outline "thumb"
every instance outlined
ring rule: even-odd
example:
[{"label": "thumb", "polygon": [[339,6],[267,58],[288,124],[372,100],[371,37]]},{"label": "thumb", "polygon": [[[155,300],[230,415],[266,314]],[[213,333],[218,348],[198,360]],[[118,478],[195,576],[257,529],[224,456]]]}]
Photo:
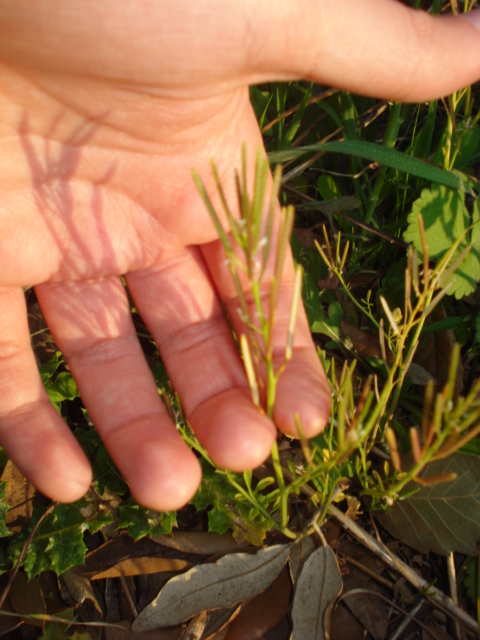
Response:
[{"label": "thumb", "polygon": [[451,93],[480,79],[480,10],[459,16],[433,16],[421,11],[411,9],[395,0],[287,0],[278,4],[274,14],[269,3],[260,3],[268,8],[262,25],[257,23],[258,42],[253,42],[255,52],[254,69],[255,81],[262,80],[303,78],[358,93],[396,101],[415,102],[432,99]]}]

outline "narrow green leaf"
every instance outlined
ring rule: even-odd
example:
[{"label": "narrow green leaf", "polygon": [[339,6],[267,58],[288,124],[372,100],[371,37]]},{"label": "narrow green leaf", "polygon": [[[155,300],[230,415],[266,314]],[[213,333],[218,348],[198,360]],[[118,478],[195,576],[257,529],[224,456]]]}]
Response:
[{"label": "narrow green leaf", "polygon": [[282,162],[307,154],[321,151],[326,152],[342,153],[363,158],[368,160],[373,161],[405,173],[469,193],[473,193],[472,186],[480,191],[479,186],[465,175],[457,171],[449,171],[406,154],[392,148],[388,148],[371,142],[356,140],[348,140],[339,142],[330,142],[305,146],[285,151],[273,152],[268,155],[271,163]]}]

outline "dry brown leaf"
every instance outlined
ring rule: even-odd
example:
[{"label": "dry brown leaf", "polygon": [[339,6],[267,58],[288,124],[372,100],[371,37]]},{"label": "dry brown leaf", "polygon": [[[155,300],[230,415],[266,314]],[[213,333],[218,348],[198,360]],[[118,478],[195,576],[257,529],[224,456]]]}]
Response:
[{"label": "dry brown leaf", "polygon": [[311,554],[306,562],[297,584],[292,610],[293,629],[290,640],[323,640],[327,637],[328,631],[324,624],[324,617],[326,612],[342,591],[342,578],[335,555],[331,548],[327,546],[319,548]]},{"label": "dry brown leaf", "polygon": [[88,553],[85,559],[85,565],[80,568],[80,572],[85,576],[89,578],[109,569],[125,560],[130,558],[145,557],[154,558],[161,557],[167,559],[178,559],[182,560],[186,559],[182,553],[162,547],[146,537],[139,540],[135,541],[127,534],[122,533],[114,539],[107,542]]},{"label": "dry brown leaf", "polygon": [[86,600],[91,601],[95,609],[103,616],[103,612],[94,593],[89,580],[83,576],[78,574],[73,568],[63,573],[60,578],[65,585],[70,595],[77,604],[82,604]]},{"label": "dry brown leaf", "polygon": [[135,558],[128,558],[103,571],[97,573],[91,577],[91,580],[96,580],[121,577],[143,575],[164,572],[176,572],[182,571],[191,567],[191,563],[184,560],[172,558],[152,557],[137,557]]},{"label": "dry brown leaf", "polygon": [[[41,588],[38,579],[28,580],[26,573],[23,571],[19,571],[16,576],[14,581],[9,591],[8,599],[13,611],[18,614],[46,614],[46,607]],[[43,621],[40,620],[30,619],[29,624],[38,627],[43,627]]]},{"label": "dry brown leaf", "polygon": [[230,552],[238,550],[239,546],[232,534],[228,533],[222,534],[211,532],[176,531],[170,535],[161,535],[153,537],[152,540],[161,545],[184,553],[210,556],[219,553]]},{"label": "dry brown leaf", "polygon": [[444,627],[441,627],[435,624],[430,624],[426,623],[423,625],[427,628],[422,630],[422,640],[432,640],[433,638],[436,640],[454,640],[452,636],[448,633]]},{"label": "dry brown leaf", "polygon": [[222,640],[227,634],[229,625],[236,617],[240,613],[242,605],[238,605],[227,609],[218,610],[209,612],[206,628],[203,637],[202,635],[202,640]]},{"label": "dry brown leaf", "polygon": [[105,639],[108,640],[180,640],[183,634],[183,629],[181,628],[167,629],[141,632],[133,632],[130,628],[130,622],[126,621],[122,621],[116,624],[125,627],[124,631],[116,628],[105,627]]},{"label": "dry brown leaf", "polygon": [[141,631],[168,626],[174,626],[202,611],[229,607],[237,603],[251,598],[268,587],[280,572],[288,558],[291,545],[276,545],[259,550],[256,554],[237,553],[224,556],[215,563],[196,566],[189,571],[173,578],[167,583],[152,602],[141,612],[132,625],[132,629]]},{"label": "dry brown leaf", "polygon": [[206,627],[208,614],[205,610],[197,615],[191,620],[187,626],[183,635],[182,636],[182,640],[200,640],[203,636]]},{"label": "dry brown leaf", "polygon": [[[452,330],[443,331],[428,333],[423,337],[415,354],[414,362],[422,367],[437,381],[440,388],[442,388],[448,380],[449,368],[452,352],[456,341],[455,336]],[[463,381],[464,369],[460,359],[458,366],[455,379],[454,394],[454,398],[458,398],[463,388]],[[443,306],[438,306],[433,311],[431,315],[427,320],[427,325],[444,319],[448,316]]]},{"label": "dry brown leaf", "polygon": [[330,629],[330,635],[329,640],[365,640],[365,630],[363,626],[343,603],[339,603],[332,611]]},{"label": "dry brown leaf", "polygon": [[383,599],[375,597],[371,592],[381,592],[376,584],[369,579],[362,584],[368,584],[368,589],[365,588],[365,593],[359,593],[363,588],[351,587],[352,584],[357,584],[351,575],[344,575],[344,580],[345,590],[342,597],[345,604],[356,618],[375,640],[386,640],[388,629],[388,605]]},{"label": "dry brown leaf", "polygon": [[264,592],[255,597],[243,606],[239,614],[230,625],[225,640],[260,640],[269,630],[274,628],[288,613],[292,589],[288,569],[284,568],[273,584]]},{"label": "dry brown leaf", "polygon": [[[362,330],[355,327],[342,320],[341,319],[340,326],[342,333],[350,339],[356,352],[362,356],[383,359],[379,339],[370,335]],[[387,360],[390,360],[391,355],[387,353]]]},{"label": "dry brown leaf", "polygon": [[345,498],[348,506],[347,507],[346,515],[355,521],[358,517],[358,516],[363,514],[361,502],[354,496],[345,495]]},{"label": "dry brown leaf", "polygon": [[6,483],[6,502],[10,507],[7,513],[7,524],[9,528],[14,534],[18,533],[26,527],[30,521],[33,508],[33,498],[36,492],[35,487],[30,483],[19,469],[14,464],[11,460],[8,460],[0,480]]}]

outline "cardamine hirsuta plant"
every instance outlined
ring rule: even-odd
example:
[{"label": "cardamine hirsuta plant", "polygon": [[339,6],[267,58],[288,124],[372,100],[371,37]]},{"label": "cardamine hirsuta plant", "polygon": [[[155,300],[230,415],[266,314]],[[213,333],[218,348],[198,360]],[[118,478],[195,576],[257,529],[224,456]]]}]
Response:
[{"label": "cardamine hirsuta plant", "polygon": [[[305,533],[289,528],[289,498],[309,486],[307,493],[317,510],[318,520],[326,516],[331,500],[343,495],[353,474],[361,484],[363,494],[371,496],[374,507],[388,506],[426,481],[420,475],[427,464],[457,451],[480,432],[480,381],[474,384],[467,396],[454,400],[453,391],[459,348],[454,349],[447,385],[437,393],[431,383],[427,384],[421,424],[409,428],[409,439],[414,463],[404,470],[395,432],[392,423],[408,370],[413,360],[426,319],[449,291],[452,275],[468,254],[469,248],[457,253],[462,237],[431,268],[421,215],[418,220],[423,248],[422,261],[412,245],[408,248],[403,309],[391,309],[385,297],[379,298],[384,317],[377,317],[370,301],[358,301],[352,293],[343,275],[349,252],[349,242],[343,243],[341,233],[337,233],[336,246],[332,247],[325,229],[323,246],[316,242],[318,251],[350,301],[377,329],[386,374],[382,380],[377,374],[368,376],[359,393],[354,393],[353,379],[356,363],[345,364],[339,376],[335,375],[335,360],[325,361],[330,370],[333,404],[331,421],[322,435],[308,442],[303,436],[301,424],[297,418],[298,434],[304,458],[303,468],[282,465],[277,443],[273,446],[270,464],[273,474],[256,481],[251,471],[241,475],[218,469],[215,473],[224,475],[236,492],[236,498],[250,507],[250,517],[262,519],[264,529],[277,528],[292,539]],[[279,221],[275,220],[275,205],[281,186],[281,171],[278,165],[274,172],[273,187],[267,191],[268,162],[259,150],[257,155],[253,193],[248,192],[245,150],[241,174],[235,177],[239,216],[233,212],[228,203],[214,163],[211,168],[224,216],[217,212],[198,174],[194,172],[194,179],[220,238],[237,296],[244,332],[236,336],[255,406],[272,419],[277,383],[291,356],[296,317],[301,298],[302,268],[297,264],[295,286],[283,362],[275,368],[272,352],[272,338],[275,322],[280,277],[294,222],[293,206],[282,207]],[[371,461],[379,447],[389,456],[380,470]],[[190,432],[184,431],[185,438],[208,460],[206,453]],[[429,483],[444,482],[453,479],[452,474],[427,479]],[[220,222],[221,217],[229,222],[226,230]],[[267,297],[260,295],[265,289],[270,293]]]}]

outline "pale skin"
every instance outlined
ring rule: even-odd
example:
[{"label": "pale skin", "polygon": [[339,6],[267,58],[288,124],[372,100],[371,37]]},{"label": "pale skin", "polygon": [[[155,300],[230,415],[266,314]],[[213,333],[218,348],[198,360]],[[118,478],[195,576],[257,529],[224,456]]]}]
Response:
[{"label": "pale skin", "polygon": [[[65,356],[91,418],[138,501],[157,510],[180,508],[192,497],[200,480],[200,466],[167,416],[137,341],[121,276],[156,343],[194,431],[217,464],[238,471],[259,465],[268,455],[278,429],[294,435],[293,412],[300,411],[306,435],[319,433],[329,418],[329,391],[311,339],[304,313],[300,312],[293,358],[280,381],[273,423],[254,408],[243,369],[221,307],[225,304],[239,330],[235,298],[216,233],[190,176],[195,166],[213,196],[209,161],[213,157],[231,195],[233,170],[238,167],[244,142],[251,160],[262,141],[248,97],[248,85],[261,81],[303,78],[389,100],[420,101],[444,95],[480,79],[480,30],[463,17],[434,18],[408,9],[393,0],[201,0],[196,2],[152,0],[35,0],[0,0],[0,145],[0,444],[26,475],[47,497],[68,502],[83,496],[91,481],[90,467],[74,437],[50,404],[42,386],[31,347],[22,287],[33,285],[50,329]],[[276,350],[280,357],[292,293],[293,269],[290,256],[282,282]]]}]

